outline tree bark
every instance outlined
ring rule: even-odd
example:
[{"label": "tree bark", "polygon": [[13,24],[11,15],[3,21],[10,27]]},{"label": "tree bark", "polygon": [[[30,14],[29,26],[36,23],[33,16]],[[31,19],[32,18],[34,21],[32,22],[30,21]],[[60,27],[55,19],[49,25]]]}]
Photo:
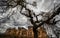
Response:
[{"label": "tree bark", "polygon": [[38,30],[34,29],[33,30],[34,34],[34,38],[38,38]]}]

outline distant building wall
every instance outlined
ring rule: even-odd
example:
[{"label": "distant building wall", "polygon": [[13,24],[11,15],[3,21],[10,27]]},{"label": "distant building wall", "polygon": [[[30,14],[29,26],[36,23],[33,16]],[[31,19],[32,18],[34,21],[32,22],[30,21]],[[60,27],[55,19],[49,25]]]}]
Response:
[{"label": "distant building wall", "polygon": [[[34,38],[33,28],[32,27],[28,27],[28,30],[27,30],[23,28],[18,28],[18,30],[14,29],[8,29],[6,32],[6,34],[9,34],[16,37],[17,38],[17,37],[20,38]],[[40,27],[42,28],[38,28],[38,38],[48,38],[47,34],[44,29],[45,28]]]}]

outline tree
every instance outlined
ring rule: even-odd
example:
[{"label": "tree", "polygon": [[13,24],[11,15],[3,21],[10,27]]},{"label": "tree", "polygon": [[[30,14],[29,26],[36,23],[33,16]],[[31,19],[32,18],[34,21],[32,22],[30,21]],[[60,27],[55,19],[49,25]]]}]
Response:
[{"label": "tree", "polygon": [[[58,21],[53,20],[52,23],[50,23],[50,20],[53,19],[56,15],[58,15],[60,12],[59,10],[60,10],[60,8],[58,4],[56,7],[55,6],[52,13],[53,13],[51,16],[49,16],[49,13],[46,13],[45,16],[47,15],[48,18],[46,20],[43,21],[43,20],[41,20],[40,21],[38,20],[38,16],[42,14],[37,15],[33,11],[27,8],[26,8],[26,5],[23,4],[26,3],[24,0],[17,1],[17,5],[21,5],[22,7],[21,7],[21,11],[20,12],[22,15],[25,15],[26,17],[31,18],[29,19],[32,25],[33,25],[34,38],[37,38],[38,37],[38,32],[37,29],[39,27],[45,23],[47,23],[47,24],[53,24],[53,25],[56,24]],[[24,13],[22,13],[22,9],[25,8],[28,11],[28,15]],[[35,17],[36,18],[36,21],[35,22],[33,18]],[[37,24],[38,22],[39,24]],[[42,22],[40,23],[40,22]],[[28,3],[27,3],[28,4]],[[58,8],[57,7],[58,7]],[[57,9],[56,9],[57,8]]]},{"label": "tree", "polygon": [[[30,3],[28,3],[24,0],[19,0],[17,1],[11,0],[17,3],[15,4],[17,5],[11,5],[12,7],[16,7],[18,5],[22,6],[21,7],[21,11],[20,12],[21,14],[27,16],[25,17],[29,18],[30,21],[33,26],[34,38],[37,38],[38,37],[38,33],[37,28],[43,25],[44,23],[53,25],[57,23],[59,21],[55,21],[55,18],[54,20],[53,18],[60,13],[60,9],[59,4],[55,7],[53,8],[55,9],[53,9],[51,14],[49,13],[50,11],[44,15],[43,14],[39,14],[37,15],[31,10],[26,7],[27,3],[28,4]],[[47,17],[47,19],[45,20],[38,20],[38,16],[41,15],[45,18]],[[26,8],[24,9],[28,11],[28,14],[22,13],[23,8]],[[51,24],[50,20],[53,19],[52,23]],[[8,1],[8,2],[10,5],[11,3],[10,4],[11,1]],[[33,4],[29,4],[31,5],[33,5]],[[36,20],[34,20],[35,17]],[[46,12],[41,12],[44,13]],[[34,3],[36,3],[35,1]],[[34,6],[36,6],[35,4]]]},{"label": "tree", "polygon": [[[29,12],[28,12],[29,16],[28,15],[22,13],[24,15],[30,18],[30,19],[29,19],[32,25],[33,25],[34,38],[37,38],[38,37],[38,31],[37,30],[37,28],[44,24],[44,23],[47,23],[47,24],[56,24],[58,21],[55,22],[55,21],[53,20],[53,23],[50,23],[50,20],[53,19],[57,15],[60,13],[59,9],[60,10],[60,7],[57,10],[55,10],[52,12],[53,13],[53,15],[51,15],[51,17],[48,17],[48,19],[43,21],[38,21],[38,15],[36,15],[34,13],[32,14],[32,12],[29,9],[27,9]],[[34,15],[36,19],[36,21],[33,20],[33,16],[32,15]],[[39,22],[41,22],[40,24]],[[39,24],[37,24],[38,22]],[[21,12],[20,12],[21,13]]]},{"label": "tree", "polygon": [[[33,26],[34,38],[37,38],[38,37],[38,33],[37,28],[44,24],[45,23],[55,25],[53,24],[57,24],[55,23],[59,21],[55,21],[55,19],[53,19],[53,18],[60,13],[59,9],[60,11],[60,8],[58,4],[56,7],[55,6],[52,12],[52,15],[49,15],[49,13],[46,13],[45,16],[46,17],[48,18],[45,20],[40,20],[39,22],[38,17],[40,15],[44,16],[41,14],[37,15],[31,10],[26,7],[26,4],[30,4],[28,3],[24,0],[19,0],[14,2],[18,3],[14,6],[14,7],[18,5],[21,5],[21,11],[20,12],[21,14],[26,16],[27,17],[31,19],[29,19],[31,23]],[[28,12],[28,14],[22,13],[23,8],[25,8]],[[51,24],[50,21],[52,18],[53,20]],[[36,21],[34,21],[34,16],[36,19]],[[36,3],[35,1],[34,3]],[[30,5],[32,5],[31,3]],[[42,13],[44,13],[43,11]],[[58,7],[58,8],[57,9],[57,7]],[[50,11],[49,10],[49,12],[50,12]],[[41,22],[41,23],[40,24],[40,22]]]}]

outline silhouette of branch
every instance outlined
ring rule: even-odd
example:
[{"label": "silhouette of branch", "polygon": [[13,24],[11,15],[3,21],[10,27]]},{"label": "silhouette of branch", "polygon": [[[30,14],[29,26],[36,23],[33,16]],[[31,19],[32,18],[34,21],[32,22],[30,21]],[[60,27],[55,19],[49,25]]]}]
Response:
[{"label": "silhouette of branch", "polygon": [[[45,21],[43,21],[38,25],[35,24],[38,22],[39,22],[37,16],[41,15],[40,14],[36,16],[35,14],[33,15],[37,17],[36,18],[37,21],[35,23],[33,20],[32,13],[31,15],[31,10],[27,9],[26,6],[22,5],[21,6],[23,7],[27,10],[29,11],[29,16],[27,17],[29,17],[31,22],[33,25],[33,27],[34,25],[36,29],[45,23],[49,23],[50,20],[54,18],[54,17],[60,13],[60,8],[58,4],[55,8],[55,10],[58,6],[59,8],[58,9],[53,11],[53,13],[52,11],[53,15]],[[28,15],[22,14],[26,16]]]},{"label": "silhouette of branch", "polygon": [[53,13],[52,11],[53,15],[45,21],[41,21],[43,22],[39,24],[36,28],[37,28],[44,24],[45,23],[47,23],[57,15],[60,13],[60,7],[55,11],[57,12],[53,11]]},{"label": "silhouette of branch", "polygon": [[[20,12],[21,14],[26,16],[30,18],[30,20],[33,25],[34,28],[35,26],[35,30],[36,29],[45,23],[49,23],[50,20],[54,18],[54,17],[60,13],[60,9],[59,4],[55,7],[53,8],[55,8],[53,12],[52,13],[54,14],[45,21],[43,21],[38,25],[35,24],[41,21],[38,21],[38,20],[37,16],[42,15],[40,14],[38,15],[33,14],[36,18],[37,21],[34,22],[32,14],[30,9],[26,8],[26,4],[25,6],[24,3],[28,4],[30,4],[26,2],[23,0],[19,0],[21,1],[17,1],[17,5],[21,5],[22,7]],[[22,9],[24,8],[28,11],[30,11],[28,13],[29,15],[22,13]],[[56,10],[55,10],[58,6],[59,8]]]},{"label": "silhouette of branch", "polygon": [[21,5],[22,6],[21,10],[24,8],[27,10],[28,10],[28,12],[29,16],[23,13],[21,12],[23,11],[20,11],[20,13],[30,18],[31,23],[35,25],[35,23],[34,23],[32,15],[31,10],[30,10],[25,7],[27,6]]}]

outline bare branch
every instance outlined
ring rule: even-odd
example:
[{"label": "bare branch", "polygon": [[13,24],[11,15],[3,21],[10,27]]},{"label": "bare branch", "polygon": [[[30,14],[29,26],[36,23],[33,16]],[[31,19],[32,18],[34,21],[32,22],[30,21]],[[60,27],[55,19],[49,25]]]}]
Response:
[{"label": "bare branch", "polygon": [[39,24],[40,25],[35,28],[37,28],[44,24],[45,23],[47,23],[57,15],[60,13],[60,6],[56,11],[55,13],[53,10],[53,15],[45,21],[41,21],[43,22]]}]

